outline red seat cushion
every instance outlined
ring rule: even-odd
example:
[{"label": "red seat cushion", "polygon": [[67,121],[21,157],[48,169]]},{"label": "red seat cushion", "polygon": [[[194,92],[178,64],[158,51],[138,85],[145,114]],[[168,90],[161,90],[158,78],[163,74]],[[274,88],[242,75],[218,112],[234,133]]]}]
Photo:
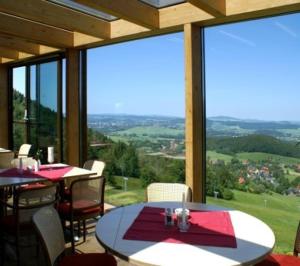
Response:
[{"label": "red seat cushion", "polygon": [[28,190],[32,189],[37,188],[45,187],[46,185],[42,183],[34,183],[32,184],[28,184],[22,185],[17,189],[21,191]]},{"label": "red seat cushion", "polygon": [[66,256],[60,261],[59,266],[95,266],[99,265],[104,266],[117,266],[117,263],[115,258],[111,255],[103,253],[104,254],[92,253],[89,253],[85,254],[80,254],[76,255]]},{"label": "red seat cushion", "polygon": [[277,254],[273,254],[269,256],[264,260],[256,265],[257,266],[299,266],[300,264],[300,258],[293,256]]},{"label": "red seat cushion", "polygon": [[[101,208],[100,206],[92,207],[88,207],[95,205],[95,202],[90,200],[78,200],[73,203],[73,208],[74,216],[78,216],[91,215],[93,214],[98,215],[100,214]],[[58,211],[62,217],[68,218],[70,215],[70,202],[62,202],[64,203],[60,203],[58,207]]]},{"label": "red seat cushion", "polygon": [[[3,216],[0,220],[0,228],[5,232],[12,234],[16,233],[17,224],[17,220],[15,215],[6,215],[8,216]],[[24,222],[19,225],[21,230],[31,230],[33,227],[32,223],[30,222]]]}]

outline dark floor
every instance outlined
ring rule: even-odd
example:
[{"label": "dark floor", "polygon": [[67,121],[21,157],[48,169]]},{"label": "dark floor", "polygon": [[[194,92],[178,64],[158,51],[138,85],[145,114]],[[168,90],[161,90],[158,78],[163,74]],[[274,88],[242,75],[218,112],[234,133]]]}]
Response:
[{"label": "dark floor", "polygon": [[[103,253],[104,251],[103,247],[97,242],[95,235],[95,229],[96,221],[91,219],[88,223],[88,232],[86,242],[83,242],[82,237],[76,244],[76,251],[80,253]],[[36,248],[33,246],[29,247],[23,247],[21,250],[21,266],[42,266],[46,265],[45,261],[45,257],[42,250],[39,251],[39,255],[37,257]],[[13,266],[17,265],[16,261],[14,248],[6,244],[6,253],[4,266]],[[118,262],[118,266],[131,266],[128,263],[117,258]],[[66,243],[67,252],[70,252],[70,243]],[[26,242],[31,241],[27,239],[23,239],[22,242]],[[65,236],[68,238],[68,235]],[[30,240],[33,241],[35,240]]]}]

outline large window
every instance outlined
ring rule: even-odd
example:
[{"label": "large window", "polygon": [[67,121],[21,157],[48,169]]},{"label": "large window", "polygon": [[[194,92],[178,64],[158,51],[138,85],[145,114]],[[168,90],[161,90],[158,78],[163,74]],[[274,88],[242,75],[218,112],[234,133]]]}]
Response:
[{"label": "large window", "polygon": [[62,69],[60,60],[54,61],[20,67],[12,69],[13,89],[13,146],[14,150],[18,150],[21,144],[26,143],[33,144],[35,149],[39,148],[45,150],[47,146],[55,146],[55,157],[57,161],[62,161],[62,88],[61,73]]},{"label": "large window", "polygon": [[300,148],[299,144],[300,134],[299,104],[300,92],[299,88],[300,80],[300,33],[299,28],[300,18],[299,14],[290,15],[207,28],[205,32],[206,85],[207,141],[207,202],[239,209],[255,216],[267,223],[274,230],[276,237],[275,252],[286,252],[291,251],[297,226],[299,221],[300,188]]},{"label": "large window", "polygon": [[115,205],[126,204],[145,200],[145,187],[152,182],[185,182],[185,177],[184,112],[184,94],[183,33],[172,34],[88,50],[87,59],[88,98],[87,105],[89,134],[88,132],[89,147],[88,151],[89,159],[99,159],[106,162],[105,176],[108,178],[109,184],[106,191],[106,201]]}]

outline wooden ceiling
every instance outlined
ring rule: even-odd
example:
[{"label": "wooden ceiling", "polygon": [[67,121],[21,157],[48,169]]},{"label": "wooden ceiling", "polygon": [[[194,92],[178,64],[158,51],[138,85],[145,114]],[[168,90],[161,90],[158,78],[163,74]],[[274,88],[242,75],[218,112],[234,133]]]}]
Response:
[{"label": "wooden ceiling", "polygon": [[10,63],[58,51],[63,51],[68,48],[85,48],[101,46],[105,44],[182,30],[184,24],[193,23],[204,26],[218,24],[291,12],[300,11],[300,0],[188,0],[182,3],[158,9],[139,0],[75,0],[71,1],[102,12],[115,16],[117,20],[109,21],[87,13],[46,0],[0,0],[0,63]]}]

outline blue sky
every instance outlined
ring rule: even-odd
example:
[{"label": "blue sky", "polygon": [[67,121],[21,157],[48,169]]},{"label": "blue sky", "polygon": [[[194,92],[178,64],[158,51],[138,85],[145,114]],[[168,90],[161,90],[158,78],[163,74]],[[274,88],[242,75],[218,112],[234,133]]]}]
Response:
[{"label": "blue sky", "polygon": [[[206,28],[205,33],[206,79],[206,88],[207,116],[223,115],[241,118],[249,118],[265,120],[299,120],[300,78],[300,27],[300,14],[289,15]],[[184,85],[184,52],[183,33],[177,33],[157,37],[123,43],[89,50],[88,55],[88,113],[117,113],[171,115],[184,117],[185,104]]]}]

